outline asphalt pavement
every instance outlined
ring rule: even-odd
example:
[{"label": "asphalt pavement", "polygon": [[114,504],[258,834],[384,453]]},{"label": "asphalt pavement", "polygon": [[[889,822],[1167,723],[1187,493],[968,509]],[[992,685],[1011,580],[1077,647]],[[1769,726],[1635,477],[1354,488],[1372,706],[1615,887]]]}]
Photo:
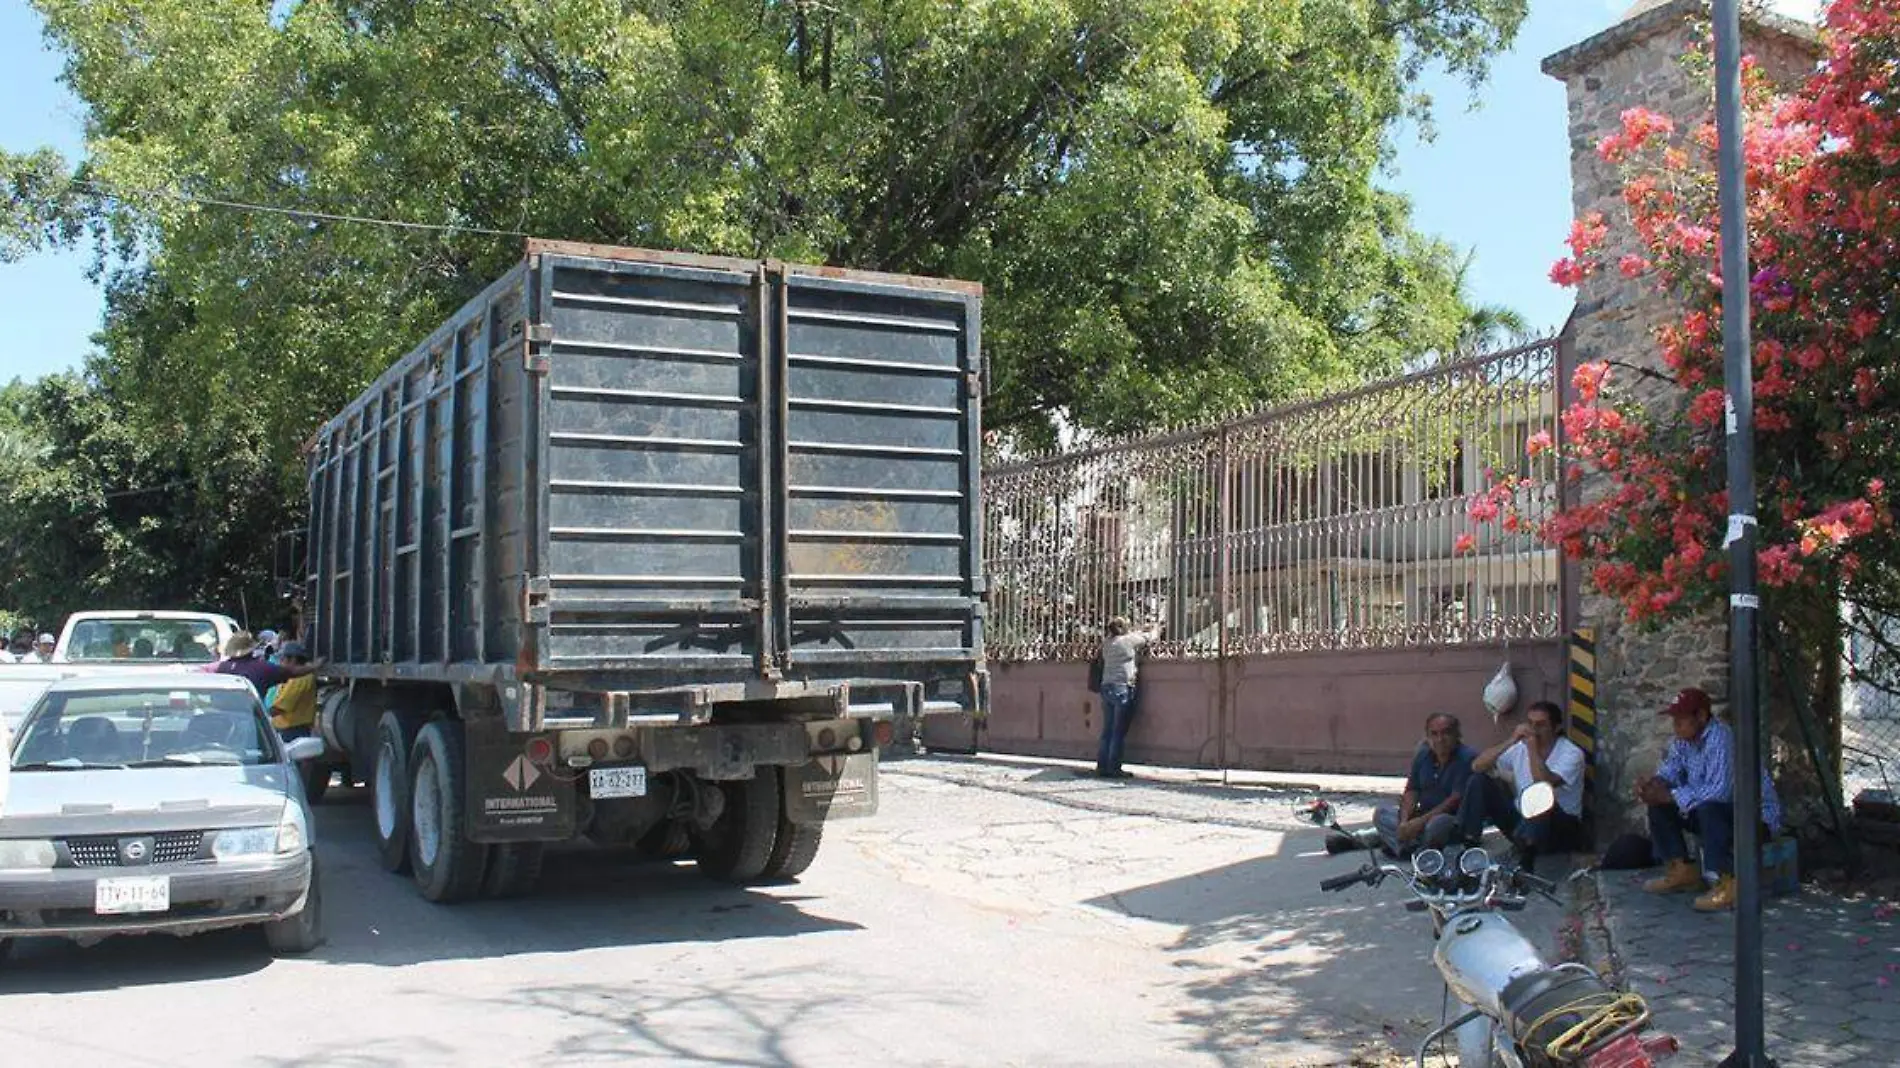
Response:
[{"label": "asphalt pavement", "polygon": [[[1439,1019],[1443,1006],[1426,919],[1402,911],[1399,887],[1320,894],[1316,882],[1356,862],[1320,853],[1321,833],[1294,818],[1300,787],[1230,787],[1181,781],[1102,782],[1060,767],[930,759],[887,764],[880,815],[832,825],[816,865],[796,884],[740,890],[708,882],[688,864],[643,863],[588,849],[553,856],[540,895],[524,901],[433,907],[375,864],[364,793],[336,790],[317,818],[329,942],[306,959],[272,960],[254,931],[187,939],[121,939],[90,948],[26,942],[0,970],[0,1063],[218,1068],[649,1064],[680,1065],[1379,1065]],[[1562,919],[1553,907],[1524,914],[1525,930],[1549,945]]]}]

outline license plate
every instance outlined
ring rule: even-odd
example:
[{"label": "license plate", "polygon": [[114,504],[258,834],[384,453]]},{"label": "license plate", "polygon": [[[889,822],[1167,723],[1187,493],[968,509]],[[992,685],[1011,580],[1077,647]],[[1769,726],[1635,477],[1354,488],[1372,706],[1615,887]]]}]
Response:
[{"label": "license plate", "polygon": [[98,880],[95,885],[95,912],[101,915],[112,915],[163,912],[170,908],[170,878],[166,876]]},{"label": "license plate", "polygon": [[646,771],[644,767],[633,766],[629,767],[606,767],[589,769],[589,794],[593,799],[608,799],[645,796],[647,792]]}]

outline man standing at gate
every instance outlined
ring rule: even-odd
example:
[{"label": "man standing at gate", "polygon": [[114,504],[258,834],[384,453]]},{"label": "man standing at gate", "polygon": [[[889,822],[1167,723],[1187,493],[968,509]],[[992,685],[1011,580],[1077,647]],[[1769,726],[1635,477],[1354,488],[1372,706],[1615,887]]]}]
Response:
[{"label": "man standing at gate", "polygon": [[1116,617],[1108,623],[1106,636],[1100,653],[1101,669],[1100,695],[1103,715],[1096,771],[1100,778],[1123,779],[1133,777],[1122,768],[1124,745],[1136,704],[1136,690],[1141,652],[1157,637],[1158,630],[1135,630],[1125,617]]},{"label": "man standing at gate", "polygon": [[1441,712],[1429,716],[1425,725],[1426,739],[1416,750],[1399,804],[1378,806],[1374,814],[1375,825],[1387,851],[1401,859],[1421,847],[1441,848],[1449,842],[1457,828],[1461,800],[1471,776],[1475,753],[1462,743],[1461,725],[1456,716]]}]

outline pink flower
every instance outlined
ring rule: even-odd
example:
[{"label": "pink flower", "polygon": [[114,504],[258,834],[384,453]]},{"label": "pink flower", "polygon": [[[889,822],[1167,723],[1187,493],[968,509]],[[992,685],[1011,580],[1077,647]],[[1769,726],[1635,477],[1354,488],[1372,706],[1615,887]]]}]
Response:
[{"label": "pink flower", "polygon": [[1586,267],[1574,259],[1566,258],[1558,261],[1550,268],[1549,277],[1554,284],[1566,287],[1573,287],[1579,284],[1589,272]]},{"label": "pink flower", "polygon": [[1527,455],[1533,457],[1538,456],[1551,449],[1553,445],[1552,436],[1548,430],[1539,430],[1527,439]]},{"label": "pink flower", "polygon": [[1579,365],[1573,374],[1572,384],[1583,401],[1592,402],[1596,400],[1609,371],[1608,363],[1599,361]]},{"label": "pink flower", "polygon": [[1624,136],[1630,149],[1640,148],[1649,138],[1658,135],[1668,136],[1675,132],[1674,123],[1667,116],[1643,107],[1631,107],[1620,114]]},{"label": "pink flower", "polygon": [[1453,549],[1454,555],[1462,556],[1471,554],[1475,552],[1476,544],[1474,535],[1468,532],[1459,534],[1455,540]]},{"label": "pink flower", "polygon": [[1619,268],[1623,276],[1627,278],[1637,278],[1644,274],[1649,268],[1650,264],[1644,257],[1634,254],[1625,254],[1619,261]]},{"label": "pink flower", "polygon": [[1574,221],[1569,235],[1566,240],[1574,256],[1582,260],[1605,239],[1608,232],[1608,228],[1601,213],[1594,213]]}]

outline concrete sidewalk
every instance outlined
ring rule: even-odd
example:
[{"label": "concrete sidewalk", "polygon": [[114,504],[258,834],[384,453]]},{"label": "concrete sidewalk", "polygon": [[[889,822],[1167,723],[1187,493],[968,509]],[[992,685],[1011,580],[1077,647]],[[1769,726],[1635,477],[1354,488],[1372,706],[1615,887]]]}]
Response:
[{"label": "concrete sidewalk", "polygon": [[[1900,1042],[1900,909],[1871,899],[1849,899],[1806,885],[1798,896],[1767,899],[1763,917],[1768,1053],[1784,1068],[1900,1064],[1895,1044]],[[1671,1068],[1716,1065],[1733,1050],[1734,998],[1734,914],[1700,914],[1691,909],[1688,895],[1657,896],[1645,893],[1640,884],[1657,872],[1602,871],[1581,892],[1588,960],[1600,970],[1608,968],[1650,1003],[1658,1030],[1674,1033],[1684,1046]]]}]

